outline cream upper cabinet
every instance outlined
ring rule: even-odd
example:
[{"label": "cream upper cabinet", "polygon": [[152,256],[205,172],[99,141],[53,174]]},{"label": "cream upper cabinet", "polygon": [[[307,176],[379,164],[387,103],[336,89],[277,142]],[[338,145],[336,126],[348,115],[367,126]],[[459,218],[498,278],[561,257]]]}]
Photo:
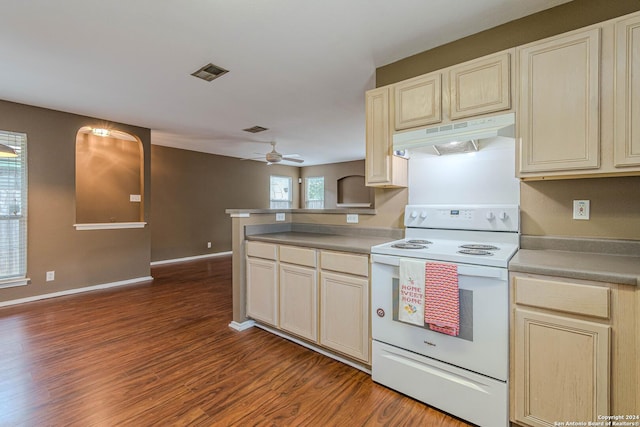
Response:
[{"label": "cream upper cabinet", "polygon": [[510,109],[511,105],[511,83],[510,72],[511,58],[508,51],[497,55],[492,55],[452,67],[449,72],[450,106],[450,118],[453,120]]},{"label": "cream upper cabinet", "polygon": [[517,110],[520,158],[519,172],[535,172],[598,169],[600,161],[600,28],[593,28],[586,31],[579,31],[536,42],[517,48],[517,58],[519,105]]},{"label": "cream upper cabinet", "polygon": [[389,86],[367,91],[366,96],[366,155],[365,159],[366,181],[366,186],[383,187],[407,187],[407,159],[393,155],[392,138],[392,103]]},{"label": "cream upper cabinet", "polygon": [[622,170],[626,167],[633,166],[640,167],[640,14],[635,14],[630,17],[615,23],[616,52],[615,57],[616,75],[614,144],[614,154],[615,166]]},{"label": "cream upper cabinet", "polygon": [[394,93],[395,127],[396,130],[401,130],[438,123],[442,121],[442,107],[441,100],[442,82],[441,73],[437,72],[421,76],[400,82],[393,86]]}]

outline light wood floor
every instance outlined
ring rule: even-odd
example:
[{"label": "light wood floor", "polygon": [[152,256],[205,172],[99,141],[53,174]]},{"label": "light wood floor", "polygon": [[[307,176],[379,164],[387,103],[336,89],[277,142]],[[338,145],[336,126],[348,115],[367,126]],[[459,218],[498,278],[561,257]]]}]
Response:
[{"label": "light wood floor", "polygon": [[231,259],[227,257],[152,268],[153,282],[29,303],[0,309],[0,426],[290,426],[419,426],[460,427],[469,425],[374,383],[366,374],[257,328],[238,333],[228,328],[231,317]]}]

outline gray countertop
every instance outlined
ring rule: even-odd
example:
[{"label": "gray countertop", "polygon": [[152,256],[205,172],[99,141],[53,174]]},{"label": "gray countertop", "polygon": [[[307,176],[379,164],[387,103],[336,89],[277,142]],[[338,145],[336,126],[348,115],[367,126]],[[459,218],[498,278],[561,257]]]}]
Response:
[{"label": "gray countertop", "polygon": [[290,231],[292,232],[282,232],[262,234],[247,235],[245,239],[250,240],[295,246],[310,247],[322,249],[358,253],[369,254],[372,246],[393,240],[394,238],[378,236],[364,236],[342,235],[302,232]]},{"label": "gray countertop", "polygon": [[583,252],[569,250],[541,249],[529,249],[525,247],[519,250],[509,263],[509,271],[545,275],[551,275],[561,277],[640,286],[640,257],[635,254],[629,255],[614,253]]}]

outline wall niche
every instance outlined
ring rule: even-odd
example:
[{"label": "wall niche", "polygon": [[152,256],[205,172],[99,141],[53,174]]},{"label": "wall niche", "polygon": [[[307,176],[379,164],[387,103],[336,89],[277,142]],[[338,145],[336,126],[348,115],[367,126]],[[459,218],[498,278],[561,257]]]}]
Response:
[{"label": "wall niche", "polygon": [[337,207],[371,207],[374,199],[374,188],[365,186],[365,177],[362,175],[348,175],[337,180]]},{"label": "wall niche", "polygon": [[95,128],[85,126],[78,131],[76,139],[76,229],[126,228],[144,228],[144,199],[143,162],[144,156],[142,144],[138,137],[125,132]]}]

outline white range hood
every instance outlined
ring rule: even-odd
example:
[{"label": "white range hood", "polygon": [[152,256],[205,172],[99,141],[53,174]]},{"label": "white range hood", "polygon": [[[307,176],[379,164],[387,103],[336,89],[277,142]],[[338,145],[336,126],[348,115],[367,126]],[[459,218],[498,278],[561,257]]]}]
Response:
[{"label": "white range hood", "polygon": [[393,134],[393,147],[394,151],[400,151],[425,147],[442,146],[454,142],[461,142],[472,141],[500,136],[513,138],[515,135],[514,129],[515,117],[514,113],[506,114],[458,122],[403,132]]}]

